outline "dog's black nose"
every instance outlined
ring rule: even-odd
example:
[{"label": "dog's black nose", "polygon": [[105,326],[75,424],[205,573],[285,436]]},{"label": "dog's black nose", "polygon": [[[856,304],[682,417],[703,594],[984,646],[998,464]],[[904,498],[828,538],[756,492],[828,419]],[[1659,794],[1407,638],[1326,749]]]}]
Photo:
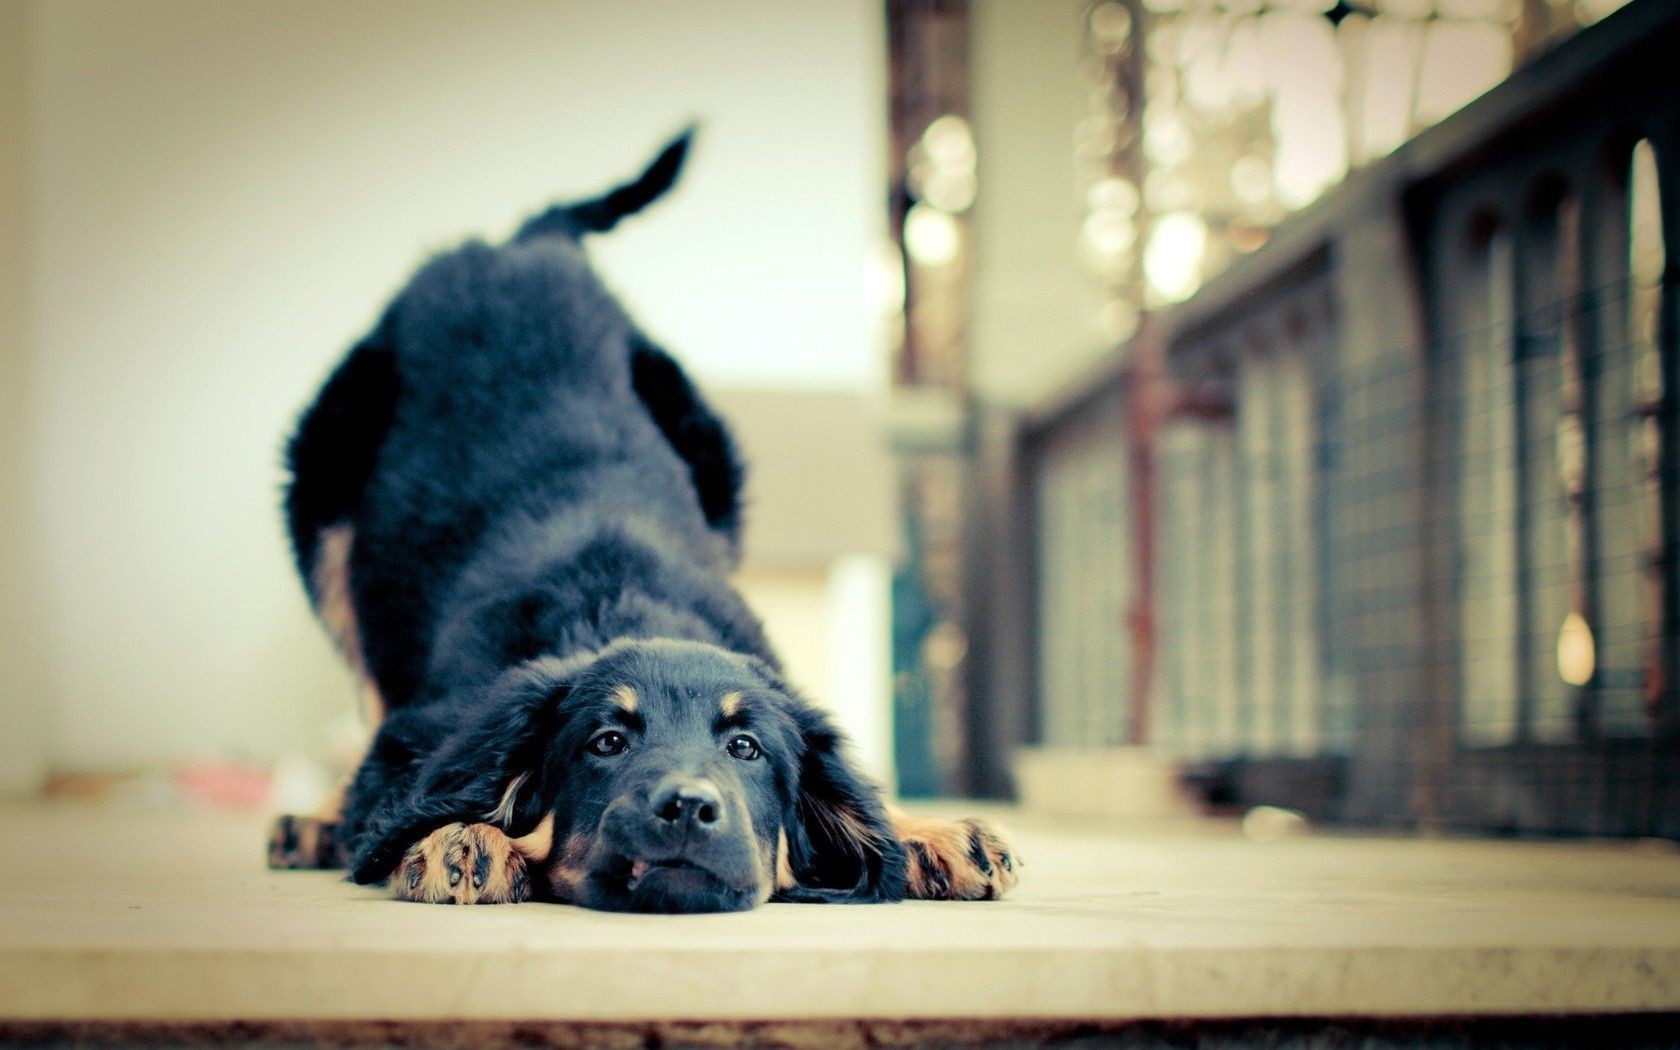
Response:
[{"label": "dog's black nose", "polygon": [[696,778],[668,778],[659,784],[652,793],[651,802],[654,814],[661,821],[672,824],[684,824],[712,831],[723,819],[724,813],[717,787],[708,780]]}]

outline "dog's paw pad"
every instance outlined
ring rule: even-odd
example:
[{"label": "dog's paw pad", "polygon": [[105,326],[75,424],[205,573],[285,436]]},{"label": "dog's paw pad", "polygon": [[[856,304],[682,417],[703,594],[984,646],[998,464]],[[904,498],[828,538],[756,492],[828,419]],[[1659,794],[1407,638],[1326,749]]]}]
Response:
[{"label": "dog's paw pad", "polygon": [[272,825],[268,842],[268,866],[272,869],[283,870],[336,868],[343,866],[337,848],[337,823],[304,816],[282,815]]},{"label": "dog's paw pad", "polygon": [[530,899],[525,858],[516,850],[512,841],[498,828],[491,825],[455,823],[439,829],[409,848],[389,881],[392,895],[398,899],[428,903],[477,904],[513,903]]},{"label": "dog's paw pad", "polygon": [[909,896],[918,899],[941,900],[989,900],[999,898],[1018,883],[1019,860],[1001,831],[988,822],[976,818],[952,822],[915,820],[900,828],[907,854]]}]

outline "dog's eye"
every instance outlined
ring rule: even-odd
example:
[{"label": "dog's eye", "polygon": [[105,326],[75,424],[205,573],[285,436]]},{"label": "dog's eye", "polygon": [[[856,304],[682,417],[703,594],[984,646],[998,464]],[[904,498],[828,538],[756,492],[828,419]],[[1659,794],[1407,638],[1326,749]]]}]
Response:
[{"label": "dog's eye", "polygon": [[751,761],[760,757],[762,753],[758,742],[749,736],[739,735],[732,738],[727,745],[727,750],[732,757],[744,761]]},{"label": "dog's eye", "polygon": [[624,751],[628,745],[628,741],[623,733],[610,730],[598,734],[589,740],[587,747],[593,753],[600,756],[609,756],[616,755]]}]

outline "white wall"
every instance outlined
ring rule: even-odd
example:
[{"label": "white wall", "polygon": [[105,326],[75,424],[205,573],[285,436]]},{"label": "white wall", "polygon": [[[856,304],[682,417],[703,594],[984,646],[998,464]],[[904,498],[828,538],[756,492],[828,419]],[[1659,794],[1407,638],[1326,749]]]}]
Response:
[{"label": "white wall", "polygon": [[879,553],[855,553],[834,559],[828,566],[809,570],[746,570],[739,581],[745,596],[766,623],[766,630],[794,687],[825,706],[845,730],[861,769],[884,785],[894,784],[890,634],[891,562]]},{"label": "white wall", "polygon": [[320,747],[323,724],[349,705],[349,689],[306,611],[284,554],[277,512],[281,435],[316,383],[427,249],[480,230],[497,236],[554,196],[591,192],[638,169],[665,135],[691,116],[706,124],[678,195],[600,245],[602,265],[647,325],[710,382],[861,388],[881,378],[864,297],[870,250],[881,223],[882,35],[878,2],[717,0],[698,6],[627,0],[580,3],[260,3],[247,0],[43,1],[26,4],[33,122],[30,264],[36,332],[30,390],[33,486],[27,527],[39,535],[44,602],[31,612],[46,635],[51,763],[69,769],[111,768],[203,753],[264,757]]},{"label": "white wall", "polygon": [[28,507],[32,458],[28,392],[32,368],[29,350],[31,315],[29,289],[29,180],[24,147],[29,135],[27,80],[27,12],[22,6],[0,4],[0,728],[0,793],[27,790],[37,784],[45,769],[45,701],[37,632],[40,592],[33,538],[35,520]]}]

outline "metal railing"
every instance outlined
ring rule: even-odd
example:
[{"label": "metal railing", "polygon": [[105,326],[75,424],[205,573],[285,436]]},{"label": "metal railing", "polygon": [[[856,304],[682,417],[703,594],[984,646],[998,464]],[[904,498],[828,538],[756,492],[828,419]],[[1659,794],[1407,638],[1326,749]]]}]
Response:
[{"label": "metal railing", "polygon": [[1106,369],[1010,427],[982,465],[999,497],[977,526],[1013,538],[1022,556],[982,573],[973,640],[1010,645],[983,621],[1030,623],[1032,639],[1000,678],[998,661],[977,661],[973,688],[1020,743],[1099,746],[1144,742],[1174,753],[1230,801],[1292,804],[1324,818],[1495,831],[1680,836],[1680,428],[1676,422],[1678,273],[1664,246],[1680,243],[1680,4],[1642,0],[1573,38],[1280,227],[1269,242],[1178,307],[1152,318]]}]

